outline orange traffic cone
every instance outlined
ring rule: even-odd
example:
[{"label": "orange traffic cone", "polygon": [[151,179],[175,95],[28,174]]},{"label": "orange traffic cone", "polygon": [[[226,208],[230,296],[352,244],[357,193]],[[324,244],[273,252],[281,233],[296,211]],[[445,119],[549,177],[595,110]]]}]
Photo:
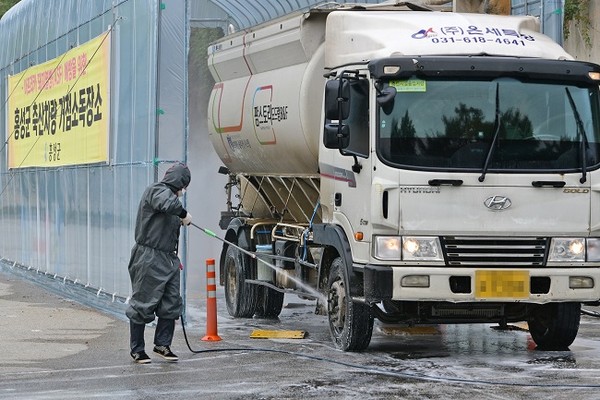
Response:
[{"label": "orange traffic cone", "polygon": [[217,316],[216,293],[216,284],[215,261],[214,259],[206,259],[207,275],[207,302],[206,335],[200,340],[207,341],[218,341],[222,340],[217,333]]}]

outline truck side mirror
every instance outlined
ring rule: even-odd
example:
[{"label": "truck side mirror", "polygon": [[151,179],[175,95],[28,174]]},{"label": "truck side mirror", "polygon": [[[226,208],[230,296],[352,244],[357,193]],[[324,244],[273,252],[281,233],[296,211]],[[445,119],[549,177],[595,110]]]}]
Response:
[{"label": "truck side mirror", "polygon": [[325,117],[329,120],[344,120],[348,118],[350,109],[350,84],[347,79],[334,79],[326,82],[325,93]]},{"label": "truck side mirror", "polygon": [[350,140],[350,131],[349,126],[339,123],[326,123],[324,129],[324,134],[323,136],[324,146],[329,149],[344,149],[348,147]]},{"label": "truck side mirror", "polygon": [[397,92],[395,87],[389,86],[378,93],[376,98],[377,104],[381,107],[383,112],[388,115],[393,111],[395,97]]}]

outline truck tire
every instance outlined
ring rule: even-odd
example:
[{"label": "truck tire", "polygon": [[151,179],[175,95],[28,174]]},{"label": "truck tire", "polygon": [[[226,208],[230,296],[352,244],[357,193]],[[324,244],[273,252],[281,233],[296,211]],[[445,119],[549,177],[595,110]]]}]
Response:
[{"label": "truck tire", "polygon": [[553,350],[557,351],[567,349],[574,341],[579,329],[581,305],[580,303],[553,303],[539,306],[532,312],[528,318],[529,331],[538,348],[545,350]]},{"label": "truck tire", "polygon": [[328,314],[330,333],[335,346],[339,349],[345,351],[360,351],[366,349],[370,342],[373,328],[374,320],[370,307],[365,304],[352,302],[350,293],[348,280],[343,259],[338,256],[332,263],[329,275],[328,284]]},{"label": "truck tire", "polygon": [[284,293],[275,290],[267,287],[259,287],[258,290],[259,291],[258,302],[256,309],[256,316],[260,318],[276,318],[280,315],[283,305],[284,297]]},{"label": "truck tire", "polygon": [[254,285],[246,283],[246,279],[252,279],[249,259],[241,251],[230,245],[227,250],[224,263],[225,283],[224,288],[226,303],[228,312],[232,317],[241,318],[251,318],[254,314],[256,309],[257,287]]}]

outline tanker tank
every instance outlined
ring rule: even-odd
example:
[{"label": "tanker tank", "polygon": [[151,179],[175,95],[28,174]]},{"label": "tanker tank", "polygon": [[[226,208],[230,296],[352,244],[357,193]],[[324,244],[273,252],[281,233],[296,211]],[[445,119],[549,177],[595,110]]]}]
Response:
[{"label": "tanker tank", "polygon": [[325,15],[314,15],[308,20],[304,14],[296,14],[225,38],[209,47],[209,68],[216,82],[211,94],[208,109],[209,137],[218,155],[231,172],[256,175],[318,175],[318,143],[324,81],[324,59]]}]

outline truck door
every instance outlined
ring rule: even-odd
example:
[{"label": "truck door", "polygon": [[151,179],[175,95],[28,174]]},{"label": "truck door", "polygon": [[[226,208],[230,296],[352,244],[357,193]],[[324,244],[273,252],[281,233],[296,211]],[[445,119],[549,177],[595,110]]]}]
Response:
[{"label": "truck door", "polygon": [[362,240],[357,241],[353,239],[355,233],[362,232],[365,241],[370,237],[370,210],[371,206],[370,191],[372,175],[372,159],[370,153],[369,82],[365,79],[350,81],[350,110],[348,119],[343,122],[349,127],[350,141],[348,147],[336,154],[334,165],[347,179],[336,179],[334,195],[334,214],[341,225],[349,224],[346,230],[353,249],[353,253],[356,260],[367,260],[369,252],[369,243]]}]

